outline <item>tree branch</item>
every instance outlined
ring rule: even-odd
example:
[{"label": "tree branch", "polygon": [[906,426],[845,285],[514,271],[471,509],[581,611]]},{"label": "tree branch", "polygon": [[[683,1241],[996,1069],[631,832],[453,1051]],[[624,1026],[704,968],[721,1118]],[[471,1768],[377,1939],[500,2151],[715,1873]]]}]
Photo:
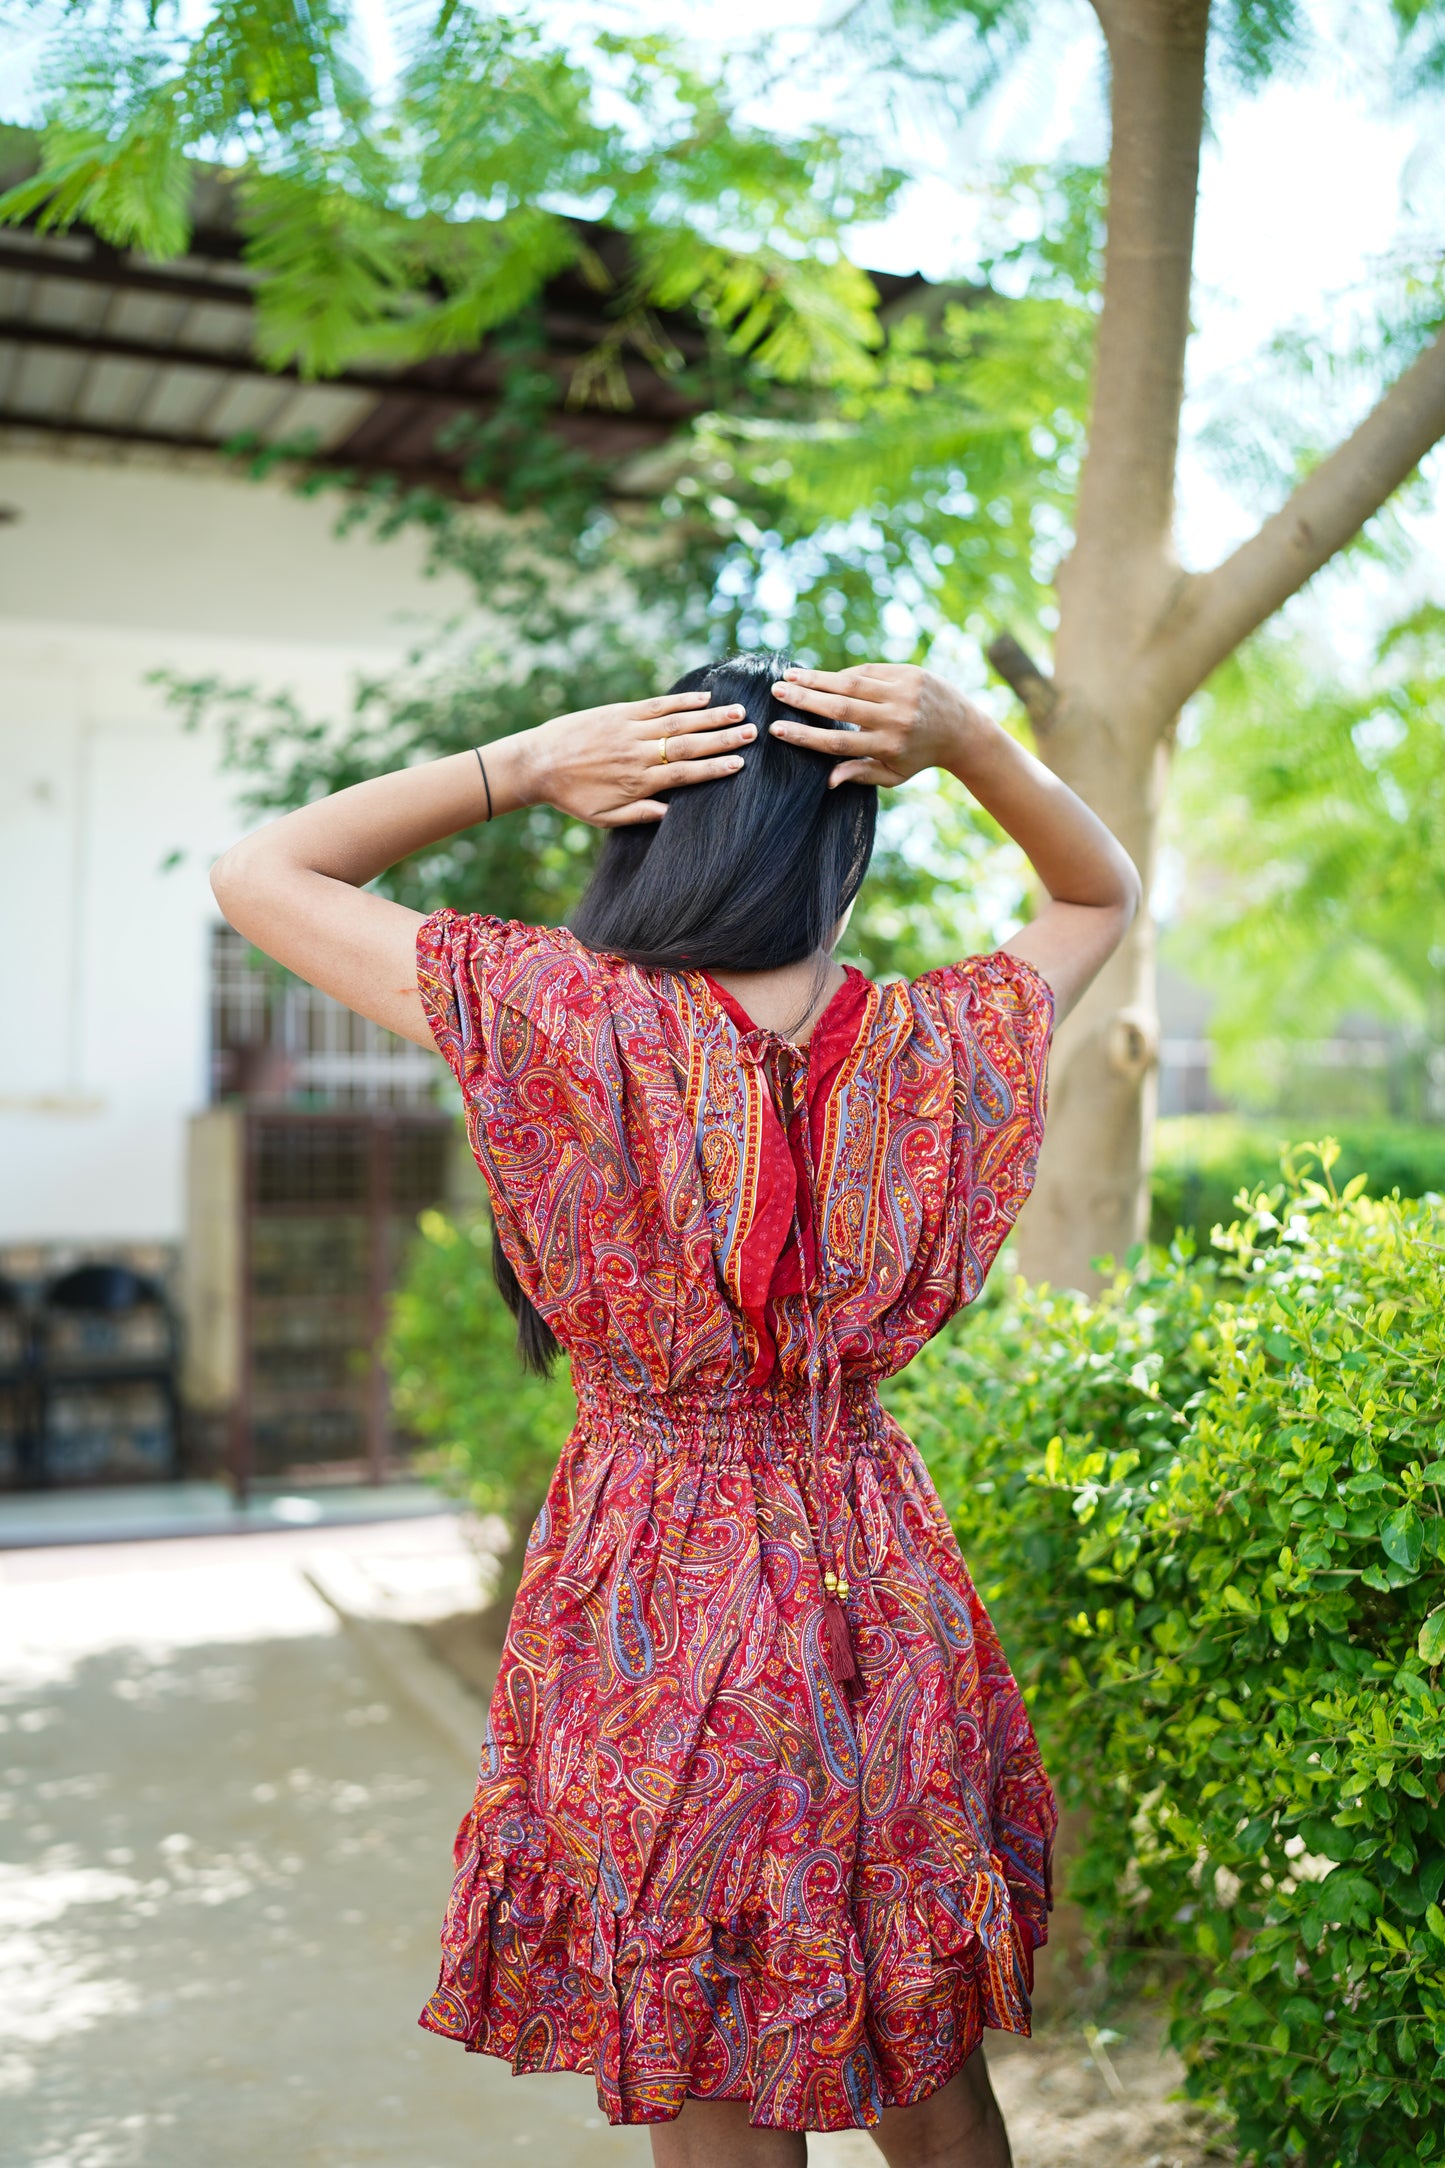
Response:
[{"label": "tree branch", "polygon": [[1385,394],[1357,429],[1296,488],[1284,506],[1213,571],[1184,580],[1145,667],[1167,679],[1174,706],[1186,699],[1233,650],[1355,536],[1445,434],[1445,333],[1445,329]]},{"label": "tree branch", "polygon": [[1053,680],[1037,665],[1012,634],[1004,631],[988,645],[984,655],[995,671],[1013,690],[1029,715],[1036,734],[1041,738],[1046,734],[1056,712],[1058,696]]}]

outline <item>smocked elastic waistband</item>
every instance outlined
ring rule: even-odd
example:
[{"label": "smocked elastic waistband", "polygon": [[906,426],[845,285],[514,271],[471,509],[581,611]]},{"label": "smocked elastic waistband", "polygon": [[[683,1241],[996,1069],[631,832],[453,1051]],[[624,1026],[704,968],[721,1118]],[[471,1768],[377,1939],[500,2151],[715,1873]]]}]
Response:
[{"label": "smocked elastic waistband", "polygon": [[827,1435],[825,1386],[811,1387],[805,1382],[764,1388],[702,1391],[686,1388],[662,1394],[628,1392],[611,1380],[585,1377],[577,1380],[579,1425],[587,1432],[624,1439],[660,1453],[695,1452],[712,1461],[749,1454],[780,1460],[814,1452],[816,1442],[826,1452],[845,1459],[882,1441],[886,1420],[872,1380],[844,1380],[840,1390],[836,1431]]}]

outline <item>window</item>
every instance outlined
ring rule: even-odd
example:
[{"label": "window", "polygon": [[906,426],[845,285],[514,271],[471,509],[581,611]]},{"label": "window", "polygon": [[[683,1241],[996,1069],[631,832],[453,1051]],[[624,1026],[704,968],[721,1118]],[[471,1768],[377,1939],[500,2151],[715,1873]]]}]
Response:
[{"label": "window", "polygon": [[416,1107],[433,1104],[443,1072],[433,1054],[384,1030],[264,959],[229,926],[213,928],[211,956],[211,1099],[217,1101],[237,1095],[321,1108]]}]

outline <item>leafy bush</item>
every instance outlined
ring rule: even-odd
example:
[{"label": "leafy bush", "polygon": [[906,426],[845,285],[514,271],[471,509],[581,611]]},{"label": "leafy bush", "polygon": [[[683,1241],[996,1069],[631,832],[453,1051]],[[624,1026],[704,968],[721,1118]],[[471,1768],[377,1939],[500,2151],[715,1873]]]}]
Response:
[{"label": "leafy bush", "polygon": [[506,1515],[517,1543],[524,1540],[574,1418],[575,1404],[565,1366],[547,1381],[523,1372],[515,1354],[515,1322],[496,1292],[490,1266],[491,1222],[484,1214],[461,1224],[438,1210],[421,1214],[419,1237],[392,1305],[388,1350],[395,1408],[400,1421],[430,1449],[424,1464],[444,1485],[480,1511]]},{"label": "leafy bush", "polygon": [[[1162,1120],[1157,1127],[1152,1188],[1151,1234],[1156,1243],[1167,1245],[1178,1228],[1191,1229],[1201,1250],[1208,1246],[1214,1225],[1228,1225],[1236,1216],[1234,1201],[1241,1191],[1253,1192],[1276,1181],[1284,1139],[1277,1123],[1214,1114]],[[1339,1153],[1335,1178],[1341,1185],[1364,1173],[1372,1194],[1386,1196],[1396,1189],[1406,1198],[1445,1193],[1445,1126],[1358,1124],[1337,1130]]]},{"label": "leafy bush", "polygon": [[1445,1258],[1438,1208],[1364,1199],[1297,1177],[1235,1226],[1214,1258],[1194,1261],[1186,1244],[1120,1278],[1098,1303],[1023,1287],[925,1352],[892,1392],[895,1408],[928,1453],[970,1560],[1018,1667],[1064,1796],[1092,1811],[1070,1882],[1098,1943],[1122,1966],[1168,1950],[1187,1964],[1173,2023],[1195,2094],[1223,2096],[1247,2156],[1280,2168],[1404,2168],[1445,2157],[1445,1700],[1444,1458]]}]

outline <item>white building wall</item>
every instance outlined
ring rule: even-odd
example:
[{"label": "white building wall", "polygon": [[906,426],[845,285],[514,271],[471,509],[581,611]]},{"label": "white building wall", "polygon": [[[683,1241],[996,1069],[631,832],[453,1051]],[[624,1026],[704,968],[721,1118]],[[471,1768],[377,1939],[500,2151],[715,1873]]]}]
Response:
[{"label": "white building wall", "polygon": [[430,622],[466,606],[461,584],[423,579],[419,549],[406,537],[380,546],[361,535],[334,538],[334,507],[221,473],[0,454],[0,1243],[175,1240],[181,1230],[185,1121],[207,1098],[208,940],[217,916],[206,878],[210,862],[240,832],[235,779],[220,773],[215,740],[186,734],[147,675],[158,668],[288,689],[315,713],[342,713],[355,675],[397,663]]}]

